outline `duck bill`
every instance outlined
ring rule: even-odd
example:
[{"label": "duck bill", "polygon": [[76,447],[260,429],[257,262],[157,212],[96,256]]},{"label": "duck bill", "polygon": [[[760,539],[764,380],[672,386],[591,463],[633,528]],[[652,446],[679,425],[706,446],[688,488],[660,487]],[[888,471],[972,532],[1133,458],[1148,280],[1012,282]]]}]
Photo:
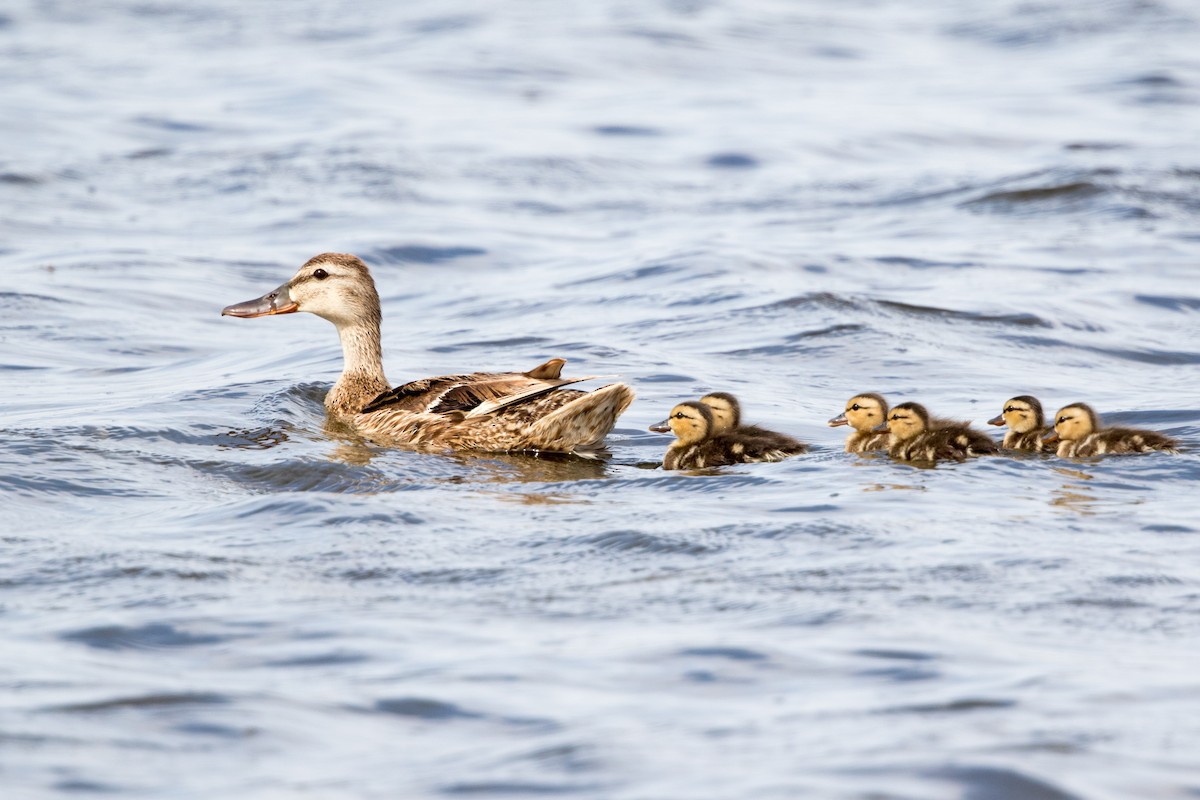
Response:
[{"label": "duck bill", "polygon": [[660,422],[649,426],[648,430],[653,432],[666,433],[670,432],[669,419],[665,419]]},{"label": "duck bill", "polygon": [[298,304],[290,298],[289,285],[285,284],[275,290],[261,297],[228,306],[223,309],[222,316],[230,316],[246,318],[251,318],[269,315],[292,313],[298,311]]},{"label": "duck bill", "polygon": [[873,432],[884,433],[889,432],[889,428],[887,423],[885,422],[871,429]]},{"label": "duck bill", "polygon": [[1047,443],[1055,443],[1061,440],[1057,432],[1058,431],[1052,431],[1042,440]]},{"label": "duck bill", "polygon": [[833,427],[848,425],[848,421],[844,413],[842,413],[828,421],[828,426]]},{"label": "duck bill", "polygon": [[1002,414],[987,421],[989,425],[1002,426],[1006,423],[1005,422]]}]

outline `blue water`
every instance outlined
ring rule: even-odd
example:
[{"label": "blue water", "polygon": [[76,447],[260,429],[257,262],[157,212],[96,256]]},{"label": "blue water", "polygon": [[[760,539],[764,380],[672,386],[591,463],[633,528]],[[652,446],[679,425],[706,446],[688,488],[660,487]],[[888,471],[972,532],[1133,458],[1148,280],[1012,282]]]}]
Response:
[{"label": "blue water", "polygon": [[[0,8],[0,482],[0,796],[16,800],[96,795],[155,798],[629,798],[1182,798],[1200,795],[1200,525],[1193,496],[1200,472],[1200,147],[1200,11],[1191,2],[877,2],[431,3],[15,2]],[[620,375],[640,396],[617,426],[606,463],[515,456],[418,454],[378,447],[327,426],[320,400],[342,364],[333,327],[312,316],[222,320],[220,308],[275,288],[312,254],[356,252],[372,267],[383,299],[385,360],[391,381],[476,369],[523,369],[560,355],[574,374]],[[1113,422],[1165,430],[1189,451],[1089,461],[1005,457],[925,469],[842,453],[843,431],[823,424],[865,389],[983,424],[1013,394],[1036,394],[1049,409],[1084,399]],[[806,457],[687,475],[655,470],[668,440],[645,430],[676,402],[712,390],[736,392],[750,419],[813,444]]]}]

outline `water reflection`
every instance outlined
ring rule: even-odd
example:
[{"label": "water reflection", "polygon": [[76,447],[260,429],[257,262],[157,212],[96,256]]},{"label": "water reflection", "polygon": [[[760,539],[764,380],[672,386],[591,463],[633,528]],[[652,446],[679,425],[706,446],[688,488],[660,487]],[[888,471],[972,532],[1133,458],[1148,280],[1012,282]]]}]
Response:
[{"label": "water reflection", "polygon": [[254,429],[232,430],[217,436],[219,449],[233,449],[266,450],[288,441],[288,435],[285,429],[267,427]]},{"label": "water reflection", "polygon": [[608,465],[607,459],[586,459],[571,455],[542,453],[517,454],[455,453],[448,457],[469,471],[474,481],[485,483],[552,483],[603,478],[606,474]]},{"label": "water reflection", "polygon": [[1051,506],[1066,508],[1082,515],[1093,515],[1097,513],[1095,507],[1099,499],[1090,491],[1088,486],[1070,481],[1090,481],[1094,479],[1093,475],[1084,471],[1068,467],[1054,467],[1053,471],[1069,479],[1053,492],[1053,497],[1050,502]]}]

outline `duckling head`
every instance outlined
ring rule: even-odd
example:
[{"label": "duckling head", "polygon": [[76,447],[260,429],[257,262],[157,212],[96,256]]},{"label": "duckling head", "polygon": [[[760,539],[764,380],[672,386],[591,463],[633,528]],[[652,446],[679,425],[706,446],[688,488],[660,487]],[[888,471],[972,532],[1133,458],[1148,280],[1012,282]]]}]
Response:
[{"label": "duckling head", "polygon": [[1014,433],[1027,433],[1043,428],[1045,423],[1043,410],[1039,401],[1031,396],[1018,396],[1007,401],[1001,414],[989,420],[989,424],[999,426],[1007,425]]},{"label": "duckling head", "polygon": [[314,257],[304,264],[289,281],[262,297],[229,306],[222,311],[222,315],[247,318],[304,311],[315,314],[332,322],[339,328],[350,327],[366,322],[378,325],[381,316],[378,292],[366,266],[358,257],[348,254],[326,253]]},{"label": "duckling head", "polygon": [[885,422],[888,410],[888,403],[881,395],[874,393],[862,393],[851,398],[847,403],[843,413],[829,420],[828,425],[832,427],[848,425],[858,431],[864,432],[873,430]]},{"label": "duckling head", "polygon": [[1052,441],[1058,439],[1069,441],[1081,440],[1099,428],[1099,421],[1096,412],[1088,405],[1084,403],[1075,403],[1064,407],[1055,414],[1054,434],[1048,439]]},{"label": "duckling head", "polygon": [[669,430],[678,438],[680,444],[686,445],[702,441],[712,435],[715,423],[712,413],[707,406],[700,402],[689,401],[675,405],[667,419],[650,427],[651,431],[662,432]]},{"label": "duckling head", "polygon": [[714,392],[706,395],[700,399],[701,403],[708,407],[713,418],[713,433],[718,434],[725,433],[740,427],[741,411],[739,401],[731,394],[723,392]]},{"label": "duckling head", "polygon": [[874,429],[879,432],[888,431],[895,441],[906,441],[915,437],[927,429],[929,422],[929,414],[923,405],[913,402],[898,404],[888,413],[886,422]]}]

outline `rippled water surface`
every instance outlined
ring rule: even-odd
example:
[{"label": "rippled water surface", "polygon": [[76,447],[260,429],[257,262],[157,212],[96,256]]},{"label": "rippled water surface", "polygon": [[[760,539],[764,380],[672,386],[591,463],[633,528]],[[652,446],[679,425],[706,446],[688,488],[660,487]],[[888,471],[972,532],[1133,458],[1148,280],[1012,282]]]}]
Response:
[{"label": "rippled water surface", "polygon": [[[1200,522],[1198,518],[1200,317],[1200,8],[1183,0],[867,2],[253,3],[15,1],[0,10],[0,409],[0,795],[17,800],[99,794],[151,798],[573,797],[578,798],[1183,798],[1200,796]],[[267,292],[319,251],[356,252],[371,265],[383,296],[385,357],[392,382],[460,370],[526,368],[558,355],[578,374],[619,374],[640,393],[610,439],[611,461],[414,453],[379,448],[327,426],[320,400],[342,364],[333,328],[311,315],[245,320],[219,317],[222,306]],[[983,423],[1009,396],[1031,392],[1052,408],[1083,398],[1113,421],[1169,431],[1190,452],[1088,461],[1006,457],[925,469],[845,454],[826,420],[863,389]],[[738,393],[752,419],[812,442],[813,453],[786,462],[681,474],[655,470],[667,440],[644,430],[675,402],[715,389]]]}]

